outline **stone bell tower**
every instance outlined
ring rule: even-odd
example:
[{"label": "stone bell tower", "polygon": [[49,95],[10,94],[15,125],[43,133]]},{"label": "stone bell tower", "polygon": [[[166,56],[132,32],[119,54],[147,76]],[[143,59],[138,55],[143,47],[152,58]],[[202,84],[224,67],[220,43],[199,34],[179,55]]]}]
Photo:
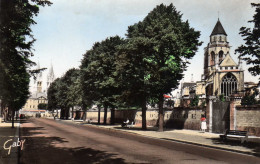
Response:
[{"label": "stone bell tower", "polygon": [[236,93],[243,90],[244,74],[242,69],[240,65],[236,64],[230,55],[230,46],[227,40],[227,35],[219,19],[218,20],[210,36],[210,41],[207,46],[204,50],[205,51],[204,56],[204,74],[206,85],[206,96],[216,96],[223,95],[227,97],[236,92]]},{"label": "stone bell tower", "polygon": [[[42,72],[40,72],[37,76],[36,81],[37,79],[37,93],[41,93],[42,91]],[[38,66],[37,69],[40,69],[40,65],[38,62]]]}]

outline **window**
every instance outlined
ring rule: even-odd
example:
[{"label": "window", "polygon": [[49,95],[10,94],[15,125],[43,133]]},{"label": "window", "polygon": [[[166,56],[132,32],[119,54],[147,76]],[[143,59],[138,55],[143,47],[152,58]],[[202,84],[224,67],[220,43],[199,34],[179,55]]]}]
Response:
[{"label": "window", "polygon": [[223,56],[224,52],[221,50],[219,53],[219,61],[220,63],[223,59]]},{"label": "window", "polygon": [[221,85],[221,94],[223,94],[225,96],[230,96],[233,92],[237,91],[237,80],[235,76],[233,74],[229,73],[225,75],[222,80]]},{"label": "window", "polygon": [[210,65],[214,65],[215,63],[215,54],[212,50],[211,55],[210,60],[211,58],[210,62]]}]

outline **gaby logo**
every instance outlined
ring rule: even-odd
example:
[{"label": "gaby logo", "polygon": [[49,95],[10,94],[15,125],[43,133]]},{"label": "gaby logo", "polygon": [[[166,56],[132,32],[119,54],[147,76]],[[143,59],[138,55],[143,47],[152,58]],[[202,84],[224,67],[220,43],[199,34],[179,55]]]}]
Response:
[{"label": "gaby logo", "polygon": [[15,147],[21,147],[21,150],[23,150],[25,141],[25,139],[23,140],[19,140],[19,139],[18,137],[17,142],[15,140],[13,143],[13,139],[10,139],[5,142],[3,146],[4,149],[7,150],[8,150],[8,156],[10,153],[12,148]]}]

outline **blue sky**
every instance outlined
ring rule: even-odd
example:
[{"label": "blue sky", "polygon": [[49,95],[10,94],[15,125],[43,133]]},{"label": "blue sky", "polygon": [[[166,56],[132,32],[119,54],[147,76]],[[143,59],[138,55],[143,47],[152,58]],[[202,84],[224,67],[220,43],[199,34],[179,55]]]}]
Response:
[{"label": "blue sky", "polygon": [[[84,53],[91,48],[95,42],[104,40],[108,37],[118,35],[124,38],[128,26],[143,20],[143,19],[153,8],[162,3],[167,5],[171,3],[183,14],[183,20],[188,20],[191,26],[196,30],[201,31],[201,35],[200,40],[204,42],[194,58],[192,59],[188,69],[185,73],[184,81],[191,81],[191,73],[195,81],[199,81],[203,70],[203,59],[204,49],[209,41],[209,37],[217,21],[219,11],[219,18],[228,36],[228,40],[231,46],[231,56],[237,61],[234,51],[243,41],[239,34],[239,28],[243,26],[251,26],[247,21],[252,19],[255,9],[251,7],[250,2],[260,2],[257,0],[170,0],[51,0],[53,2],[53,6],[41,8],[39,14],[35,19],[37,24],[32,27],[34,36],[37,40],[34,45],[34,57],[31,59],[36,62],[40,62],[41,67],[49,68],[52,62],[56,77],[62,76],[68,69],[79,66]],[[258,77],[253,77],[245,70],[245,81],[257,81]],[[46,78],[48,70],[43,73],[43,78]],[[247,69],[245,62],[244,69]]]}]

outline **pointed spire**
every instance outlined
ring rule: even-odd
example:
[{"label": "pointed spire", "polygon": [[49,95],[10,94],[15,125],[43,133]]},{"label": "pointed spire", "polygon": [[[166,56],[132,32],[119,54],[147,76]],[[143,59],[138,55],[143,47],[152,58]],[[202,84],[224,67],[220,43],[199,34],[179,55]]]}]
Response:
[{"label": "pointed spire", "polygon": [[223,34],[227,36],[227,35],[218,17],[218,20],[210,36],[214,35]]}]

